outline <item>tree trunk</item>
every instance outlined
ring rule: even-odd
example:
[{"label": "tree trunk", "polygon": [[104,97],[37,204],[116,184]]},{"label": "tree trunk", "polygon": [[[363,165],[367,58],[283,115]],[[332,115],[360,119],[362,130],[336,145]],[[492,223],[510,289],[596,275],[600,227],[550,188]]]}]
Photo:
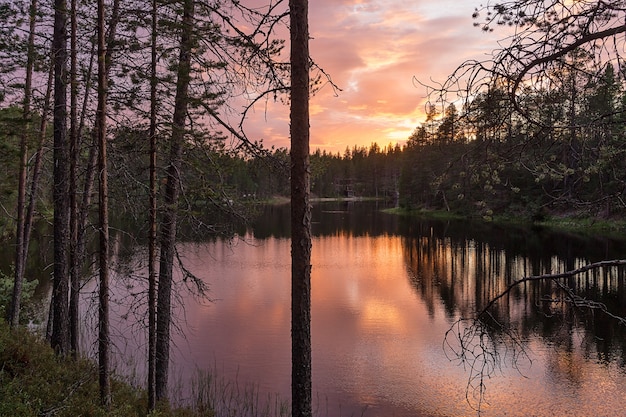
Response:
[{"label": "tree trunk", "polygon": [[[70,297],[70,312],[72,325],[73,341],[78,349],[79,319],[78,303],[80,290],[81,270],[84,259],[86,240],[87,219],[90,210],[92,194],[98,160],[99,137],[97,130],[91,138],[92,142],[90,147],[81,200],[80,209],[77,199],[75,205],[76,214],[75,237],[72,265],[72,285]],[[108,36],[107,35],[103,61],[105,66],[103,74],[106,80],[108,80],[110,69],[110,63],[119,15],[119,0],[114,0],[112,7]],[[76,149],[80,148],[80,139],[89,96],[93,61],[91,59],[86,77],[85,88],[85,93],[83,100],[81,119],[77,124],[75,133],[76,139]]]},{"label": "tree trunk", "polygon": [[28,52],[26,70],[24,90],[23,118],[24,124],[20,142],[20,166],[18,182],[18,191],[16,237],[14,282],[14,286],[8,320],[11,326],[14,327],[19,324],[20,308],[21,299],[26,257],[25,236],[26,232],[25,225],[25,215],[26,193],[28,148],[27,143],[28,137],[31,131],[31,100],[32,78],[35,54],[34,53],[34,43],[36,22],[37,0],[31,0],[29,15],[30,22],[28,43],[27,48]]},{"label": "tree trunk", "polygon": [[308,0],[290,0],[291,74],[291,108],[290,112],[291,160],[291,217],[292,285],[292,415],[299,417],[310,417],[312,413],[312,392],[310,311],[311,297],[311,215],[309,202],[310,188],[309,133],[309,89]]},{"label": "tree trunk", "polygon": [[184,5],[176,91],[171,138],[170,152],[164,200],[165,208],[162,222],[161,237],[161,248],[159,268],[157,321],[156,360],[156,400],[167,398],[167,392],[171,314],[171,298],[173,265],[176,235],[178,199],[180,188],[180,177],[181,159],[188,99],[188,89],[190,78],[191,56],[193,41],[194,0],[185,0]]},{"label": "tree trunk", "polygon": [[106,126],[107,70],[105,28],[105,11],[104,0],[98,0],[98,90],[97,131],[99,147],[99,173],[100,177],[99,192],[99,297],[99,335],[98,339],[99,353],[99,375],[100,397],[102,405],[108,408],[111,402],[111,390],[109,374],[110,369],[109,360],[110,337],[109,332],[109,247],[108,194]]},{"label": "tree trunk", "polygon": [[[23,246],[24,250],[23,257],[23,264],[26,265],[28,255],[29,245],[33,222],[40,177],[41,177],[42,165],[43,161],[44,145],[46,141],[47,131],[48,115],[50,108],[54,70],[54,66],[51,62],[50,65],[46,90],[38,133],[38,147],[35,158],[30,186],[30,192],[29,196],[28,207],[26,211],[24,229],[24,239]],[[22,270],[22,280],[25,271],[24,267]]]},{"label": "tree trunk", "polygon": [[79,308],[80,270],[77,252],[78,220],[77,180],[78,144],[78,126],[77,113],[78,109],[77,90],[77,29],[76,0],[71,0],[70,19],[71,23],[70,38],[70,131],[69,135],[70,151],[70,240],[69,253],[70,295],[69,304],[70,326],[70,345],[73,356],[78,357],[79,345]]},{"label": "tree trunk", "polygon": [[54,202],[54,265],[53,294],[53,320],[51,344],[57,353],[64,355],[69,352],[68,295],[69,280],[68,273],[69,215],[69,150],[67,136],[67,101],[66,92],[67,30],[67,9],[65,0],[54,0],[55,13],[52,48],[55,69],[54,82],[54,114],[53,118],[54,128],[54,168],[53,172],[54,182],[53,198]]},{"label": "tree trunk", "polygon": [[148,252],[148,357],[148,411],[153,410],[156,406],[156,319],[157,285],[156,256],[157,234],[157,177],[156,173],[157,155],[157,143],[156,139],[157,127],[157,49],[157,0],[152,0],[151,40],[150,109],[150,125],[149,129],[150,149],[150,166],[149,170],[150,182],[149,221]]}]

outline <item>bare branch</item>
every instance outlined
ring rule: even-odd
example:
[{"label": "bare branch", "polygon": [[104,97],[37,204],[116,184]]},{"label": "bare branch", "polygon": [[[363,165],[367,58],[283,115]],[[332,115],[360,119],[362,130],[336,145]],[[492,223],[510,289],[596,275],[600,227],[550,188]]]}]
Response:
[{"label": "bare branch", "polygon": [[[555,280],[572,277],[594,269],[626,265],[626,260],[608,260],[589,264],[579,268],[561,273],[547,274],[525,277],[511,283],[507,288],[494,298],[478,313],[477,318],[478,319],[485,315],[492,306],[499,300],[508,294],[516,287],[526,282],[537,281]],[[620,318],[620,321],[626,321],[626,318]]]}]

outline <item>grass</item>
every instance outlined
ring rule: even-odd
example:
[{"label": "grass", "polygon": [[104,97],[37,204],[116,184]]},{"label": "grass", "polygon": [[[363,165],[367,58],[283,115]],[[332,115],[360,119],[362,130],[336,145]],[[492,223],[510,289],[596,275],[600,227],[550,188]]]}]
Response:
[{"label": "grass", "polygon": [[144,394],[117,379],[112,380],[113,405],[108,411],[101,407],[99,401],[99,392],[96,366],[90,361],[59,358],[45,342],[23,328],[11,329],[3,319],[0,323],[0,416],[113,416],[146,416]]},{"label": "grass", "polygon": [[547,215],[543,218],[539,220],[533,220],[527,217],[519,217],[508,213],[481,218],[468,216],[448,211],[420,209],[409,210],[402,208],[392,208],[383,210],[384,212],[392,214],[413,216],[436,220],[457,220],[462,219],[481,220],[488,223],[522,225],[534,225],[543,227],[557,231],[574,233],[584,235],[622,236],[626,231],[626,220],[618,219],[604,219],[591,216],[569,215]]},{"label": "grass", "polygon": [[210,416],[246,417],[250,416],[259,417],[287,417],[291,415],[290,405],[276,394],[272,395],[262,395],[256,386],[251,384],[241,385],[236,381],[231,381],[224,378],[215,377],[217,373],[199,370],[192,382],[191,397],[194,401],[192,408],[201,415]]},{"label": "grass", "polygon": [[626,221],[622,220],[617,220],[601,219],[590,217],[564,217],[552,216],[543,221],[536,223],[542,226],[564,231],[576,232],[583,234],[601,234],[607,236],[614,236],[623,235],[626,230]]},{"label": "grass", "polygon": [[411,210],[399,207],[394,208],[390,208],[382,210],[383,212],[391,214],[402,215],[406,215],[416,217],[420,217],[429,219],[440,220],[456,220],[465,218],[465,217],[457,213],[450,211],[438,210],[416,209],[411,209]]}]

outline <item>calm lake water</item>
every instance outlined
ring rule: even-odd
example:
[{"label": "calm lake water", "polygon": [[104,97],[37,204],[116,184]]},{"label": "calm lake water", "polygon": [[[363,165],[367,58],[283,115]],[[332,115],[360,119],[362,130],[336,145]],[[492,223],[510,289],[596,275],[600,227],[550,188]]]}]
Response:
[{"label": "calm lake water", "polygon": [[[460,347],[457,335],[467,323],[455,324],[461,317],[470,317],[513,280],[530,275],[568,270],[598,260],[626,258],[626,242],[604,238],[583,238],[534,230],[463,222],[436,222],[383,214],[373,203],[327,203],[313,206],[312,298],[313,390],[317,416],[475,416],[481,379],[477,367],[496,368],[483,378],[482,416],[626,416],[626,335],[623,328],[598,312],[577,311],[559,300],[561,294],[552,283],[525,284],[500,301],[493,310],[494,319],[515,329],[514,338],[497,330],[476,333],[478,337],[464,340],[470,352],[464,363],[454,353]],[[289,206],[267,207],[260,221],[238,240],[180,244],[179,252],[186,268],[210,286],[210,303],[187,295],[179,299],[180,330],[172,353],[172,383],[181,399],[189,395],[189,382],[199,369],[209,369],[237,385],[255,384],[261,397],[277,395],[288,400],[290,396],[290,258]],[[142,270],[139,254],[122,261],[129,269],[120,271],[114,295],[116,340],[122,358],[141,376],[142,334],[131,315],[143,310],[141,304],[126,295],[142,286],[129,278]],[[625,272],[613,269],[568,280],[567,284],[586,297],[603,301],[615,313],[626,317]]]}]

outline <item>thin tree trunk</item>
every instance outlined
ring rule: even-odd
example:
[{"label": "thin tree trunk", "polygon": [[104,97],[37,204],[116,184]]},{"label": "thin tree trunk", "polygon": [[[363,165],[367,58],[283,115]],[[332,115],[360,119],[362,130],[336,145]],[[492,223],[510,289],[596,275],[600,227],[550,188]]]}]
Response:
[{"label": "thin tree trunk", "polygon": [[157,57],[157,0],[152,0],[151,42],[150,107],[150,125],[149,129],[150,147],[150,183],[149,214],[148,265],[148,350],[148,410],[153,410],[156,406],[156,330],[157,276],[156,266],[157,222],[157,144],[156,136],[157,132]]},{"label": "thin tree trunk", "polygon": [[29,26],[28,51],[24,90],[23,117],[24,125],[20,141],[20,166],[18,184],[17,219],[16,234],[14,285],[11,306],[8,319],[11,326],[15,327],[19,322],[21,300],[26,257],[25,238],[25,215],[26,193],[28,148],[27,142],[31,129],[31,101],[32,79],[34,60],[34,46],[36,22],[37,0],[32,0],[29,13]]},{"label": "thin tree trunk", "polygon": [[[75,256],[77,265],[82,265],[84,259],[87,221],[91,199],[97,161],[97,135],[92,135],[92,142],[90,146],[84,178],[83,189],[79,206],[78,211],[76,246]],[[91,88],[91,82],[93,71],[93,63],[97,41],[92,44],[92,51],[88,69],[85,79],[85,89],[81,114],[79,125],[77,131],[77,138],[80,145],[89,95]],[[80,267],[76,270],[80,271]],[[75,298],[75,295],[70,296]]]},{"label": "thin tree trunk", "polygon": [[[8,320],[12,328],[19,324],[23,281],[25,267],[24,252],[24,235],[25,231],[24,224],[25,212],[27,165],[28,152],[27,139],[29,128],[25,126],[20,141],[20,164],[18,180],[18,193],[16,213],[17,217],[15,245],[14,278],[14,284]],[[25,107],[24,112],[25,117],[27,112]]]},{"label": "thin tree trunk", "polygon": [[51,344],[57,353],[64,355],[69,351],[68,301],[69,278],[68,273],[69,217],[69,174],[68,170],[69,152],[67,137],[67,90],[66,85],[67,37],[67,9],[65,0],[54,0],[55,14],[52,49],[55,68],[54,85],[54,185],[53,195],[54,205],[54,269],[53,292],[53,323]]},{"label": "thin tree trunk", "polygon": [[190,78],[191,56],[193,41],[194,0],[185,0],[184,5],[176,91],[171,138],[170,152],[164,201],[165,205],[161,233],[161,249],[159,267],[157,322],[156,359],[156,400],[165,399],[167,395],[170,339],[172,278],[176,235],[178,199],[180,188],[180,177],[181,159],[188,99],[188,90]]},{"label": "thin tree trunk", "polygon": [[99,375],[100,397],[103,406],[109,407],[111,402],[111,390],[109,374],[110,370],[109,357],[110,340],[109,329],[109,234],[108,207],[108,188],[106,126],[107,69],[106,54],[105,23],[105,11],[104,0],[98,0],[98,92],[97,131],[99,147],[99,173],[100,177],[99,192],[99,280],[99,335],[98,339],[99,355]]},{"label": "thin tree trunk", "polygon": [[78,127],[77,112],[78,108],[77,85],[77,29],[76,0],[71,0],[70,59],[70,131],[69,135],[70,151],[70,243],[69,251],[70,295],[69,305],[70,325],[70,344],[73,355],[77,358],[79,349],[79,297],[80,281],[79,266],[77,254],[78,219],[77,181],[78,143]]},{"label": "thin tree trunk", "polygon": [[[99,142],[98,131],[91,138],[92,142],[89,151],[80,207],[78,209],[78,201],[76,201],[76,239],[73,263],[74,267],[72,283],[71,301],[73,318],[72,319],[78,350],[79,318],[78,305],[80,290],[81,268],[84,258],[86,243],[86,232],[88,215],[90,210],[96,171],[98,164],[98,154]],[[119,16],[119,0],[115,0],[112,5],[111,18],[104,54],[103,62],[105,66],[104,77],[108,80],[113,43],[115,40],[117,23]],[[76,129],[76,148],[80,149],[80,140],[83,127],[90,88],[93,59],[89,65],[89,69],[86,78],[85,93],[83,100],[81,118]]]},{"label": "thin tree trunk", "polygon": [[292,304],[292,415],[299,417],[311,417],[312,413],[311,332],[310,330],[311,308],[311,215],[309,202],[310,192],[309,127],[309,89],[308,0],[290,0],[291,74],[291,108],[290,112],[291,160],[291,216],[292,288],[291,292]]},{"label": "thin tree trunk", "polygon": [[[24,249],[24,266],[28,257],[28,252],[36,203],[37,193],[39,186],[39,181],[41,176],[44,146],[46,139],[46,135],[48,119],[48,114],[50,110],[50,104],[51,100],[54,70],[54,66],[51,62],[49,70],[46,93],[45,95],[38,134],[38,148],[35,159],[31,181],[31,185],[28,206],[25,217],[24,234],[24,241],[23,245]],[[21,273],[24,274],[24,268]]]}]

